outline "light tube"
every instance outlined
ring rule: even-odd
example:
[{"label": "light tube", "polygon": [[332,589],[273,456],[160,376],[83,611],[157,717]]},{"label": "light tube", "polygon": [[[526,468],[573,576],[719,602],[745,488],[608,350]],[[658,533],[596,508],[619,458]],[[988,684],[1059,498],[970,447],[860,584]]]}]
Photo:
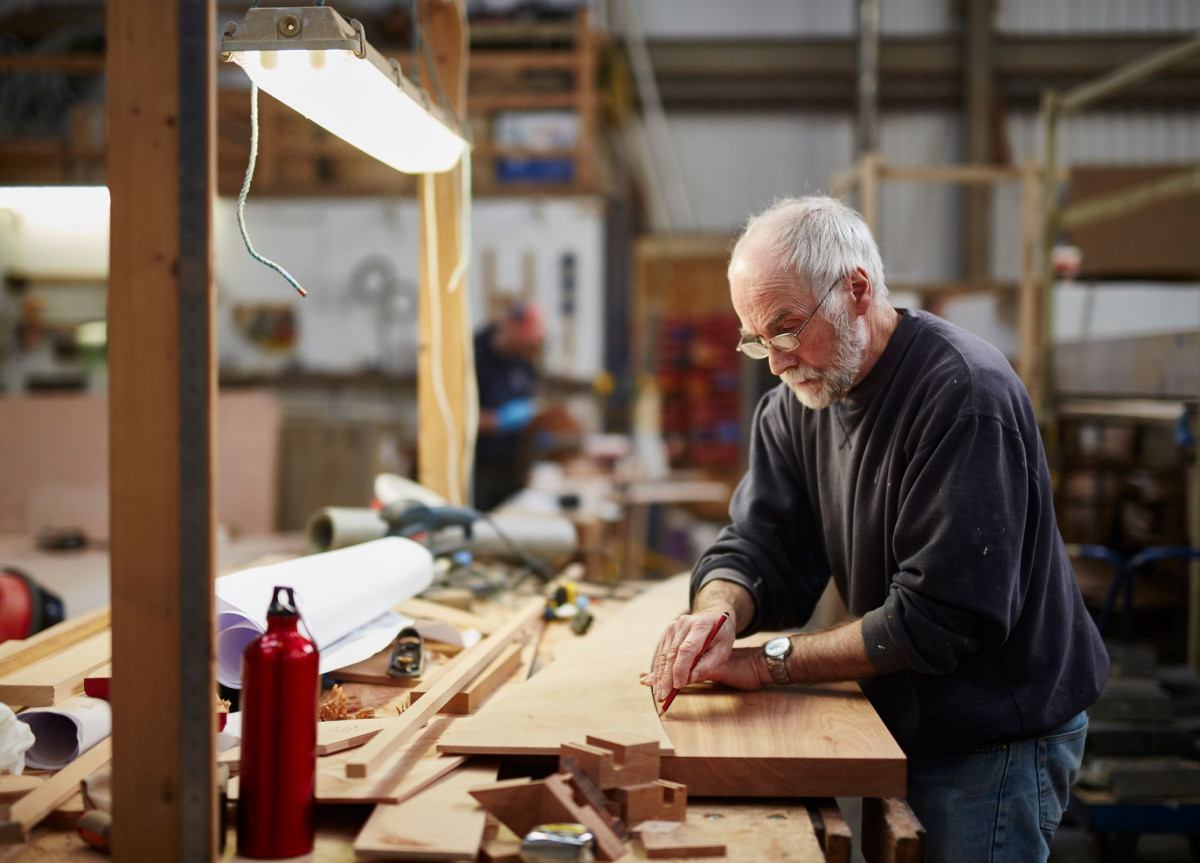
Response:
[{"label": "light tube", "polygon": [[364,40],[359,22],[348,23],[329,7],[249,9],[241,27],[227,30],[221,45],[224,58],[241,66],[259,88],[354,146],[399,171],[410,173],[436,173],[454,168],[467,145],[463,138],[449,127],[445,112],[430,104],[424,92],[403,77],[397,64],[384,58]]}]

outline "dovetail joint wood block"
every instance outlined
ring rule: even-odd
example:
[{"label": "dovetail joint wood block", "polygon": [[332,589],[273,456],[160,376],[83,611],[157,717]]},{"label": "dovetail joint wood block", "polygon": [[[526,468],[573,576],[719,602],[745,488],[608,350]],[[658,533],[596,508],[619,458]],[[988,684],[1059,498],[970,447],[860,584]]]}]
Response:
[{"label": "dovetail joint wood block", "polygon": [[661,755],[658,741],[626,740],[616,737],[611,738],[588,735],[586,744],[564,744],[560,750],[560,758],[571,754],[597,786],[604,790],[641,785],[656,781],[660,775]]},{"label": "dovetail joint wood block", "polygon": [[645,821],[673,821],[682,822],[686,820],[687,804],[687,789],[685,785],[664,780],[657,780],[651,783],[617,790],[617,799],[620,803],[621,815],[624,822],[634,828]]}]

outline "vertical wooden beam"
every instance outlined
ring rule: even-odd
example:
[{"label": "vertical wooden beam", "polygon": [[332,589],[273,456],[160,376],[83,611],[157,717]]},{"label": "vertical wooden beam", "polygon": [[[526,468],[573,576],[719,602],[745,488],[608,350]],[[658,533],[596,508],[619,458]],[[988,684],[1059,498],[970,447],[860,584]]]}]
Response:
[{"label": "vertical wooden beam", "polygon": [[1053,263],[1053,248],[1058,239],[1059,223],[1059,170],[1058,147],[1062,97],[1058,91],[1046,89],[1043,93],[1040,117],[1044,139],[1041,222],[1041,307],[1040,326],[1042,359],[1040,376],[1041,398],[1035,403],[1051,470],[1058,469],[1058,449],[1055,392],[1056,385],[1054,339],[1055,332],[1054,311],[1055,277]]},{"label": "vertical wooden beam", "polygon": [[860,159],[858,187],[859,193],[859,211],[877,242],[881,242],[880,229],[880,189],[882,158],[878,153],[870,152],[862,154]]},{"label": "vertical wooden beam", "polygon": [[575,91],[578,116],[578,139],[576,145],[576,182],[579,188],[586,192],[593,192],[596,187],[596,156],[595,147],[597,132],[596,54],[594,37],[591,31],[587,8],[581,8],[576,13],[576,25],[575,32],[577,65],[575,77]]},{"label": "vertical wooden beam", "polygon": [[[469,483],[478,409],[471,322],[465,265],[470,249],[465,249],[463,183],[469,195],[469,180],[461,166],[446,173],[422,175],[417,199],[421,215],[418,383],[418,473],[420,482],[453,503],[462,504],[470,500]],[[435,74],[424,54],[421,59],[421,81],[433,98],[442,98],[443,91],[457,115],[465,116],[467,73],[467,26],[463,0],[419,0],[418,9],[423,18],[422,31],[434,55]]]},{"label": "vertical wooden beam", "polygon": [[[964,48],[966,136],[967,148],[966,161],[978,165],[991,165],[995,157],[995,138],[994,109],[995,102],[994,59],[994,35],[993,28],[995,0],[970,0],[965,6]],[[990,280],[991,226],[992,187],[972,184],[965,189],[966,218],[964,222],[963,247],[968,282],[983,285]]]},{"label": "vertical wooden beam", "polygon": [[214,173],[214,0],[110,0],[107,7],[108,183],[111,194],[109,303],[111,547],[113,648],[114,848],[120,861],[211,861],[216,851],[212,570],[213,566],[212,457],[215,384],[212,344],[211,209]]},{"label": "vertical wooden beam", "polygon": [[1018,374],[1025,385],[1035,406],[1042,402],[1042,352],[1041,275],[1039,253],[1041,238],[1039,211],[1040,173],[1035,161],[1030,157],[1022,164],[1021,175],[1020,240],[1021,244],[1021,273],[1019,285],[1018,316],[1019,341],[1017,363]]}]

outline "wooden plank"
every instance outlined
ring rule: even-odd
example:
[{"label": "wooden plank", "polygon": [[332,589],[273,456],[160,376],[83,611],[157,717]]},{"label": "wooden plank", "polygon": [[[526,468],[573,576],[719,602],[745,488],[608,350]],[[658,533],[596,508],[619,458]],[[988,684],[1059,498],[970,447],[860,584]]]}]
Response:
[{"label": "wooden plank", "polygon": [[[527,69],[553,69],[569,71],[575,68],[577,63],[575,52],[570,50],[545,50],[543,51],[479,51],[471,54],[470,61],[473,71],[515,71]],[[406,62],[407,58],[396,57]]]},{"label": "wooden plank", "polygon": [[61,651],[56,655],[19,670],[0,681],[0,700],[9,705],[22,705],[28,707],[49,707],[83,691],[83,681],[90,673],[108,664],[111,657],[111,633],[105,630]]},{"label": "wooden plank", "polygon": [[[825,863],[825,858],[813,829],[807,810],[802,802],[714,799],[691,802],[686,827],[696,842],[706,841],[727,846],[725,859],[732,863],[762,863],[766,861],[788,861],[792,863]],[[641,839],[630,844],[630,854],[621,861],[650,859]]]},{"label": "wooden plank", "polygon": [[979,164],[967,165],[947,165],[897,166],[884,163],[880,167],[880,179],[891,181],[908,181],[934,183],[947,183],[973,185],[988,185],[1004,182],[1020,181],[1021,177],[1020,168]]},{"label": "wooden plank", "polygon": [[663,748],[662,778],[687,785],[690,796],[898,796],[905,793],[905,757],[856,684],[772,687],[752,694],[704,685],[683,690],[664,719],[660,721],[649,689],[639,683],[663,628],[687,603],[687,575],[654,586],[586,636],[564,649],[556,660],[527,681],[508,687],[439,743],[440,751],[459,754],[557,755],[563,742],[586,742],[588,735],[630,734],[641,740],[658,740]]},{"label": "wooden plank", "polygon": [[[318,757],[332,754],[364,745],[389,723],[390,719],[351,719],[345,720],[319,722],[317,726],[317,742],[316,753]],[[240,767],[240,746],[236,746],[221,753],[218,757],[218,763],[225,764],[235,771]]]},{"label": "wooden plank", "polygon": [[0,774],[0,803],[11,801],[24,796],[44,782],[44,776],[25,773],[26,774]]},{"label": "wooden plank", "polygon": [[724,857],[726,853],[726,842],[694,824],[683,824],[677,829],[667,833],[645,832],[641,834],[640,839],[647,856],[651,859],[668,859],[714,857]]},{"label": "wooden plank", "polygon": [[427,619],[449,624],[460,630],[476,629],[485,635],[490,634],[496,627],[495,623],[491,620],[443,603],[415,597],[399,603],[395,610],[415,619]]},{"label": "wooden plank", "polygon": [[491,662],[526,625],[542,616],[545,604],[544,598],[536,597],[524,603],[500,629],[461,654],[455,664],[453,672],[448,674],[425,694],[415,705],[411,706],[398,718],[391,721],[391,727],[381,732],[346,764],[346,775],[351,778],[367,777],[383,761],[394,747],[409,737],[435,714],[470,680]]},{"label": "wooden plank", "polygon": [[807,801],[807,805],[814,830],[824,852],[826,863],[850,863],[852,848],[852,833],[834,798],[820,798]]},{"label": "wooden plank", "polygon": [[499,767],[494,763],[465,766],[401,804],[377,806],[355,840],[354,851],[358,854],[376,858],[456,861],[476,859],[482,839],[486,813],[469,794],[470,789],[494,781]]},{"label": "wooden plank", "polygon": [[442,751],[458,754],[501,754],[558,756],[562,743],[586,743],[589,736],[657,742],[666,753],[674,752],[673,745],[657,715],[650,690],[639,683],[638,674],[649,661],[662,625],[686,606],[686,588],[682,581],[674,581],[664,591],[657,587],[628,605],[619,615],[594,627],[588,635],[565,645],[554,661],[528,680],[505,688],[473,717],[467,720],[438,745]]},{"label": "wooden plank", "polygon": [[872,235],[879,241],[881,228],[880,178],[882,174],[888,167],[882,156],[877,153],[864,153],[860,159],[858,188],[859,196],[859,211]]},{"label": "wooden plank", "polygon": [[[316,800],[322,804],[387,804],[398,803],[459,767],[467,759],[459,756],[440,756],[435,749],[436,742],[455,721],[453,717],[437,717],[416,737],[405,745],[398,747],[370,777],[354,779],[346,777],[345,763],[353,753],[347,750],[317,758]],[[227,791],[230,800],[237,800],[240,788],[236,777],[230,780]]]},{"label": "wooden plank", "polygon": [[10,640],[0,645],[0,678],[6,677],[19,669],[56,654],[65,648],[109,628],[111,616],[108,605],[65,620],[24,640]]},{"label": "wooden plank", "polygon": [[[469,483],[478,411],[471,322],[465,264],[470,253],[463,231],[463,191],[469,196],[471,179],[461,165],[445,173],[421,175],[418,187],[418,204],[421,220],[418,332],[418,478],[421,484],[457,506],[470,501]],[[435,46],[434,69],[421,57],[422,81],[434,80],[434,70],[453,111],[462,117],[466,115],[467,30],[464,0],[437,3],[424,0],[416,5],[427,40]]]},{"label": "wooden plank", "polygon": [[216,383],[212,227],[214,187],[215,0],[190,0],[147,4],[138,0],[112,0],[106,4],[107,184],[111,193],[108,290],[110,540],[114,683],[111,695],[113,711],[113,842],[125,862],[207,861],[217,856],[216,829],[214,626],[212,575],[215,552],[212,474]]},{"label": "wooden plank", "polygon": [[924,830],[904,801],[896,798],[867,798],[863,800],[862,821],[862,854],[867,863],[921,863],[924,859]]},{"label": "wooden plank", "polygon": [[[521,664],[523,644],[511,644],[506,648],[481,672],[469,681],[462,690],[454,694],[446,704],[441,708],[440,712],[461,715],[473,714],[488,696],[511,676]],[[418,700],[428,692],[446,672],[442,670],[440,674],[430,676],[429,680],[422,680],[419,685],[410,692],[410,704]]]},{"label": "wooden plank", "polygon": [[1041,366],[1042,357],[1041,334],[1040,264],[1039,258],[1041,177],[1036,161],[1031,157],[1023,162],[1021,169],[1020,228],[1021,270],[1018,299],[1018,339],[1017,372],[1025,384],[1034,405],[1041,404],[1042,375]]},{"label": "wooden plank", "polygon": [[112,738],[106,738],[70,763],[21,799],[7,807],[3,815],[4,823],[0,824],[0,843],[23,842],[26,834],[52,812],[79,792],[80,782],[110,761],[112,756]]}]

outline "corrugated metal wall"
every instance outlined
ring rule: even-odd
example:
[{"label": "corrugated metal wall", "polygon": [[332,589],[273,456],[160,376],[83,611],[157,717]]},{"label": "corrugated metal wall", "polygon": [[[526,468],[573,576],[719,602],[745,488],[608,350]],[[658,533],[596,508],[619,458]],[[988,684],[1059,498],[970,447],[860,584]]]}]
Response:
[{"label": "corrugated metal wall", "polygon": [[[857,0],[638,0],[634,1],[647,36],[669,38],[731,38],[744,37],[849,36],[855,32]],[[1002,33],[1106,33],[1119,32],[1162,33],[1200,29],[1200,3],[1195,0],[997,0],[997,30]],[[881,4],[881,31],[886,35],[946,33],[958,27],[953,0],[888,0]]]}]

